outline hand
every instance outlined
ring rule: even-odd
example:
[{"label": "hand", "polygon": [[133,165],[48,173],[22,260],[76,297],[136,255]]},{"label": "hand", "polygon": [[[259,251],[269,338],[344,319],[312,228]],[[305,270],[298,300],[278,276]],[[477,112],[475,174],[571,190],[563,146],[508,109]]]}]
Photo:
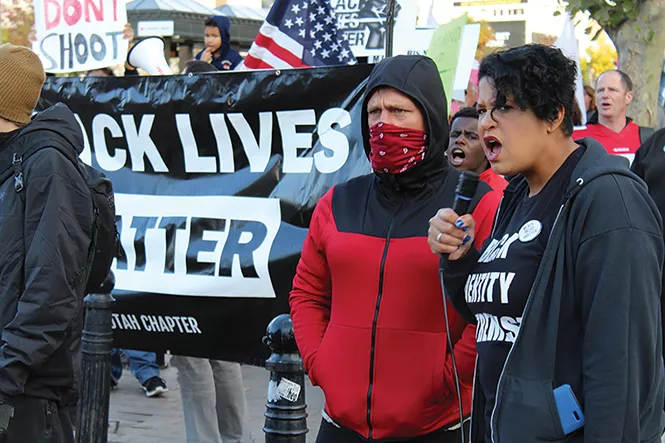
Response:
[{"label": "hand", "polygon": [[464,256],[469,250],[473,244],[475,233],[475,222],[472,216],[467,214],[461,217],[449,208],[439,210],[435,216],[429,220],[430,226],[428,232],[428,242],[432,251],[437,254],[450,254],[448,260],[456,260]]},{"label": "hand", "polygon": [[210,48],[206,48],[201,55],[200,61],[209,62],[212,60],[212,53]]},{"label": "hand", "polygon": [[135,33],[131,25],[132,24],[126,23],[123,29],[123,38],[127,40],[131,41],[135,38]]}]

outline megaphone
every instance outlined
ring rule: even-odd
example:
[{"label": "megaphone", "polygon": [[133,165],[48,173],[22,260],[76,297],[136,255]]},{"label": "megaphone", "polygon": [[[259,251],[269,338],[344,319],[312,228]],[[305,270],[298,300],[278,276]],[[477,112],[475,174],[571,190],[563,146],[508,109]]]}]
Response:
[{"label": "megaphone", "polygon": [[135,68],[141,68],[151,75],[171,75],[172,71],[164,55],[164,40],[160,37],[154,36],[142,39],[132,47],[127,56],[127,60],[130,65]]}]

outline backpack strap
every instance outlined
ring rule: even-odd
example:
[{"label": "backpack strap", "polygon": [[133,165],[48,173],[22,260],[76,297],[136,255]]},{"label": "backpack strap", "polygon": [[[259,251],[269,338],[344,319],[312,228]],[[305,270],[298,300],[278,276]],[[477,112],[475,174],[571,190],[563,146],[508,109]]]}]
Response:
[{"label": "backpack strap", "polygon": [[13,152],[12,163],[12,167],[14,179],[14,188],[17,193],[20,193],[24,188],[23,165],[24,160],[26,160],[32,155],[41,149],[48,147],[42,142],[34,145],[29,148],[23,152],[21,152],[18,150]]},{"label": "backpack strap", "polygon": [[[54,131],[48,131],[53,134],[46,138],[42,133],[39,139],[22,152],[20,148],[14,150],[12,160],[12,165],[8,170],[10,174],[13,173],[15,181],[15,190],[18,194],[23,190],[25,186],[23,174],[23,163],[31,156],[42,149],[50,148],[55,149],[68,159],[79,173],[82,179],[85,181],[85,176],[77,157],[64,138]],[[100,220],[99,211],[91,194],[93,210],[93,225],[91,233],[91,241],[86,259],[85,272],[81,275],[88,280],[94,261],[95,254],[98,252],[98,235],[100,228]],[[8,178],[4,174],[0,174],[0,183]]]},{"label": "backpack strap", "polygon": [[[10,171],[14,176],[15,184],[15,192],[20,193],[24,188],[24,178],[22,173],[23,163],[31,156],[42,149],[49,148],[55,149],[61,153],[72,163],[79,173],[83,176],[83,174],[78,163],[77,158],[73,158],[72,150],[68,147],[59,139],[60,135],[51,130],[50,132],[59,137],[51,137],[47,138],[43,137],[22,152],[20,149],[13,151],[12,164]],[[3,181],[7,179],[0,176]]]},{"label": "backpack strap", "polygon": [[19,193],[23,190],[24,186],[23,176],[22,171],[23,157],[14,152],[12,163],[14,174],[14,181],[15,179],[14,187],[16,192]]}]

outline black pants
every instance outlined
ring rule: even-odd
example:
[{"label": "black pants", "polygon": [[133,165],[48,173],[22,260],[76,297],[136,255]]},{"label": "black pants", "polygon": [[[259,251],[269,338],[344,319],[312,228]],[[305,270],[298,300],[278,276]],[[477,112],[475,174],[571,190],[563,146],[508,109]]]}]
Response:
[{"label": "black pants", "polygon": [[[323,419],[317,436],[316,443],[365,443],[368,441],[356,433],[346,428],[339,428]],[[461,429],[451,431],[439,431],[412,439],[390,440],[373,440],[376,441],[391,441],[403,443],[461,443]],[[465,431],[465,441],[469,442],[469,421],[467,420],[464,427]]]},{"label": "black pants", "polygon": [[60,408],[55,402],[32,397],[21,396],[13,398],[14,414],[10,421],[7,434],[7,438],[4,443],[74,443],[74,435],[68,411]]}]

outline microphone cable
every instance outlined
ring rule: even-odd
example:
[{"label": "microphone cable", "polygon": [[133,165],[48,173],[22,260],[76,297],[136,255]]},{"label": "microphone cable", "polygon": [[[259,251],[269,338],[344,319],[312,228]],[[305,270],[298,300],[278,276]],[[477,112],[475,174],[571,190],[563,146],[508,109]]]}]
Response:
[{"label": "microphone cable", "polygon": [[[460,173],[455,191],[455,196],[452,209],[456,213],[461,215],[467,213],[477,189],[479,178],[478,174],[468,171]],[[461,443],[469,443],[465,441],[464,422],[464,416],[458,370],[455,357],[453,344],[450,332],[450,324],[447,306],[447,295],[444,282],[444,272],[440,260],[439,269],[440,284],[442,291],[447,340],[450,351],[457,395],[460,421],[460,427]],[[447,260],[442,255],[441,260]]]},{"label": "microphone cable", "polygon": [[458,402],[459,412],[460,427],[461,443],[469,443],[465,440],[464,423],[464,416],[462,404],[461,389],[459,379],[459,377],[450,330],[450,325],[448,312],[446,291],[444,283],[444,278],[443,269],[439,269],[440,282],[442,290],[443,299],[444,315],[448,345],[450,352],[453,369],[456,390]]}]

